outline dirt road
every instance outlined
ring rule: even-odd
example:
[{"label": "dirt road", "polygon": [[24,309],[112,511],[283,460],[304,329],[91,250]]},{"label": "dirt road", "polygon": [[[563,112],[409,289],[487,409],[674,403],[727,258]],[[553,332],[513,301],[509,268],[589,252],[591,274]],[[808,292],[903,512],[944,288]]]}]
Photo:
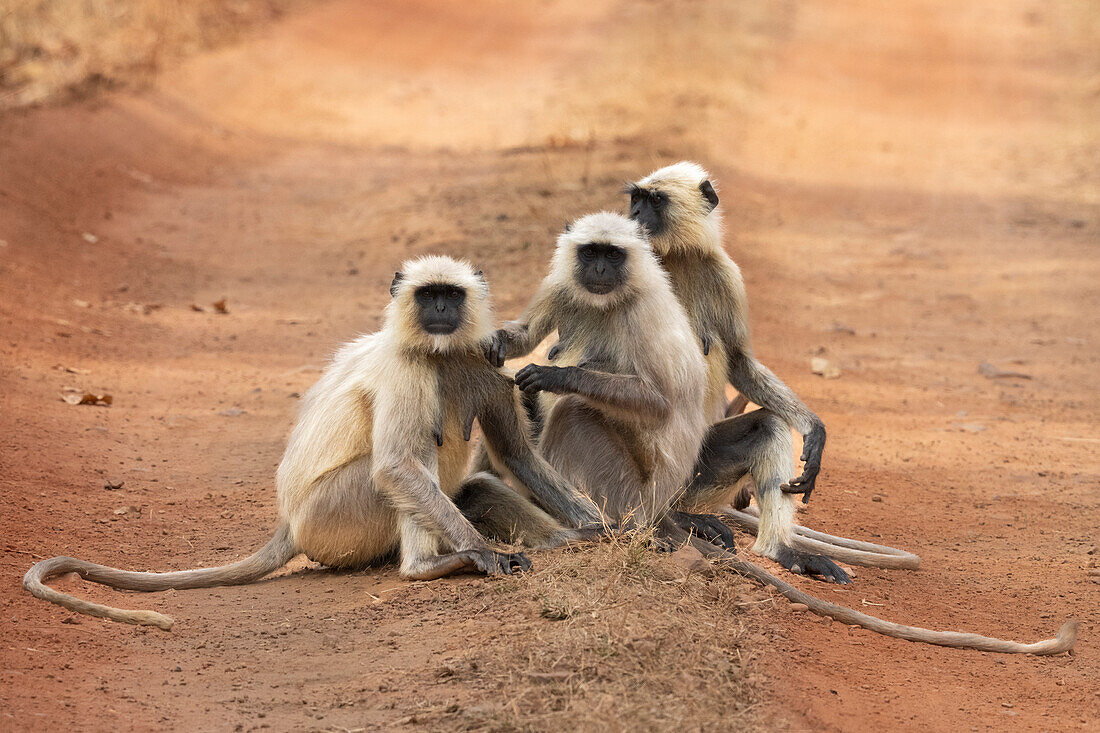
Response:
[{"label": "dirt road", "polygon": [[[196,57],[162,74],[153,89],[0,117],[0,537],[0,714],[11,729],[529,729],[1096,730],[1100,716],[1098,483],[1100,244],[1100,15],[1095,4],[926,0],[890,5],[867,2],[340,2],[289,17],[242,44]],[[283,577],[248,587],[134,597],[63,578],[58,586],[123,606],[155,608],[178,619],[170,635],[74,617],[22,593],[18,579],[34,559],[63,552],[125,567],[180,568],[234,560],[264,542],[274,520],[272,477],[300,395],[337,343],[376,327],[392,273],[406,256],[438,251],[466,255],[486,270],[501,318],[516,315],[544,271],[555,233],[568,218],[599,208],[621,209],[620,183],[681,157],[702,161],[721,184],[730,251],[747,275],[757,353],[823,417],[830,431],[824,471],[804,524],[908,548],[925,558],[918,573],[861,570],[848,590],[799,581],[824,597],[901,622],[1029,640],[1050,636],[1068,616],[1083,620],[1077,653],[1053,658],[998,656],[906,644],[796,613],[740,579],[679,576],[670,561],[616,548],[536,557],[537,571],[521,579],[401,584],[392,569],[333,575],[298,561]],[[113,395],[112,406],[71,406],[59,398],[69,388]],[[815,354],[839,364],[840,378],[823,380],[808,368]],[[1018,378],[978,372],[984,362]]]}]

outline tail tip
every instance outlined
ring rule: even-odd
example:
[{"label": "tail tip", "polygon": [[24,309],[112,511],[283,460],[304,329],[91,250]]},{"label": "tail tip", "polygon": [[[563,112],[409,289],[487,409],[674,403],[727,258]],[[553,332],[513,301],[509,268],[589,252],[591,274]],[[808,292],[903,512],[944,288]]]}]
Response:
[{"label": "tail tip", "polygon": [[1070,650],[1076,643],[1080,622],[1074,618],[1066,622],[1060,629],[1056,637],[1059,643],[1059,648],[1064,651]]},{"label": "tail tip", "polygon": [[152,611],[138,611],[129,613],[129,620],[139,625],[155,626],[165,631],[171,631],[175,622],[172,617]]}]

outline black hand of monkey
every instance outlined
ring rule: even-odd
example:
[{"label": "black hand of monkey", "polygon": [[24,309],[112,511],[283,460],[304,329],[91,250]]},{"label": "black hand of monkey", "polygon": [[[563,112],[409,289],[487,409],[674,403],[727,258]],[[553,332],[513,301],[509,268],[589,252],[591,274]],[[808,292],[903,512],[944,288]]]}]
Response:
[{"label": "black hand of monkey", "polygon": [[578,528],[582,531],[592,532],[595,537],[607,537],[619,531],[620,527],[619,523],[610,519],[601,521],[587,523]]},{"label": "black hand of monkey", "polygon": [[804,463],[804,470],[801,476],[779,487],[784,493],[795,494],[801,494],[803,503],[808,503],[820,471],[821,459],[826,438],[824,426],[818,425],[805,435],[801,459]]},{"label": "black hand of monkey", "polygon": [[820,577],[824,581],[831,582],[841,585],[848,585],[852,582],[847,573],[828,557],[821,555],[813,554],[787,547],[781,547],[775,559],[782,565],[796,574]]},{"label": "black hand of monkey", "polygon": [[811,494],[815,486],[820,467],[812,467],[807,465],[804,470],[803,474],[797,478],[780,486],[780,490],[784,493],[791,494],[802,494],[802,503],[808,503]]},{"label": "black hand of monkey", "polygon": [[499,368],[503,366],[506,358],[508,342],[506,330],[502,329],[498,329],[489,339],[488,341],[483,343],[483,347],[485,356],[492,366]]},{"label": "black hand of monkey", "polygon": [[562,349],[562,344],[559,340],[559,342],[555,343],[548,352],[547,357],[548,361],[553,361],[558,355]]},{"label": "black hand of monkey", "polygon": [[530,570],[533,565],[524,553],[507,553],[489,549],[477,551],[471,551],[473,561],[478,570],[488,575],[506,574],[510,575],[516,572],[524,572]]},{"label": "black hand of monkey", "polygon": [[529,364],[515,374],[515,385],[525,392],[536,393],[540,391],[559,392],[565,387],[566,383],[567,368]]}]

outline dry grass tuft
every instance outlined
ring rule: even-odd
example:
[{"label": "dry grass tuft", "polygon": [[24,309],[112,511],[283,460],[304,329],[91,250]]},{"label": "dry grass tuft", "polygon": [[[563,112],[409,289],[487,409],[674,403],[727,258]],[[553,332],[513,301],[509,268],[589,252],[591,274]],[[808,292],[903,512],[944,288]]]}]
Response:
[{"label": "dry grass tuft", "polygon": [[446,661],[447,676],[465,688],[465,706],[430,705],[417,710],[412,721],[433,729],[512,731],[641,729],[670,730],[759,729],[758,691],[761,681],[754,654],[769,603],[764,591],[731,573],[689,574],[675,566],[667,556],[648,550],[646,536],[634,532],[588,546],[537,555],[534,573],[484,581],[484,594],[472,601],[468,587],[454,598],[457,603],[481,607],[473,614],[483,623],[488,613],[500,620],[499,632],[490,638],[472,639],[462,653]]},{"label": "dry grass tuft", "polygon": [[53,99],[79,97],[103,87],[146,82],[166,60],[186,56],[201,49],[235,40],[243,30],[276,17],[308,0],[96,0],[4,0],[0,20],[0,108],[22,106]]}]

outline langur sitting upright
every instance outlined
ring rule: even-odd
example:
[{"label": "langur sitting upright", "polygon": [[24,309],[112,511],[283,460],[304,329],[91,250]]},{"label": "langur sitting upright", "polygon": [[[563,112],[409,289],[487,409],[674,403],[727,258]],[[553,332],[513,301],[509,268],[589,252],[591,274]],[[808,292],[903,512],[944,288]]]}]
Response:
[{"label": "langur sitting upright", "polygon": [[[738,479],[751,473],[761,517],[758,537],[753,549],[798,573],[813,574],[841,584],[850,582],[845,572],[828,558],[794,549],[791,538],[795,508],[793,494],[802,494],[806,503],[815,485],[826,435],[823,423],[786,384],[755,358],[750,345],[746,294],[739,268],[722,248],[719,200],[705,170],[693,163],[683,162],[660,169],[626,188],[630,198],[630,216],[647,230],[651,245],[671,279],[673,290],[685,309],[708,364],[706,410],[710,420],[718,419],[706,436],[694,473],[695,477],[679,506],[684,510],[704,511],[730,504]],[[726,410],[725,387],[727,380],[747,399],[763,407],[759,411],[722,419]],[[682,512],[677,515],[683,528],[693,528],[711,540],[724,541],[728,536],[714,530],[714,522]],[[803,435],[804,474],[792,480],[794,469],[790,428]],[[748,500],[738,498],[739,509]]]},{"label": "langur sitting upright", "polygon": [[539,447],[550,463],[589,494],[613,520],[626,525],[657,525],[663,539],[684,539],[687,535],[667,519],[670,506],[688,481],[708,422],[703,411],[705,363],[685,314],[637,223],[617,214],[601,213],[580,218],[559,237],[550,272],[519,320],[498,331],[491,349],[511,357],[525,355],[554,329],[567,336],[556,366],[527,365],[515,375],[516,385],[529,394],[541,393],[541,412],[546,416]]},{"label": "langur sitting upright", "polygon": [[[361,567],[398,551],[402,577],[430,580],[465,568],[492,575],[531,567],[525,555],[494,550],[474,524],[496,537],[521,540],[542,549],[593,536],[601,519],[597,506],[533,451],[512,380],[484,361],[481,343],[492,335],[487,284],[468,264],[445,257],[426,257],[408,262],[395,277],[382,331],[361,337],[340,349],[317,383],[306,394],[276,476],[279,524],[270,543],[249,558],[221,567],[161,573],[123,571],[68,557],[56,557],[36,564],[25,574],[24,585],[32,594],[78,612],[125,622],[171,628],[172,620],[158,613],[121,610],[88,602],[54,591],[43,582],[68,571],[116,588],[149,591],[250,583],[278,569],[300,552],[323,565],[340,568]],[[496,470],[533,495],[542,510],[487,472],[465,478],[471,427],[476,417],[482,429]]]}]

